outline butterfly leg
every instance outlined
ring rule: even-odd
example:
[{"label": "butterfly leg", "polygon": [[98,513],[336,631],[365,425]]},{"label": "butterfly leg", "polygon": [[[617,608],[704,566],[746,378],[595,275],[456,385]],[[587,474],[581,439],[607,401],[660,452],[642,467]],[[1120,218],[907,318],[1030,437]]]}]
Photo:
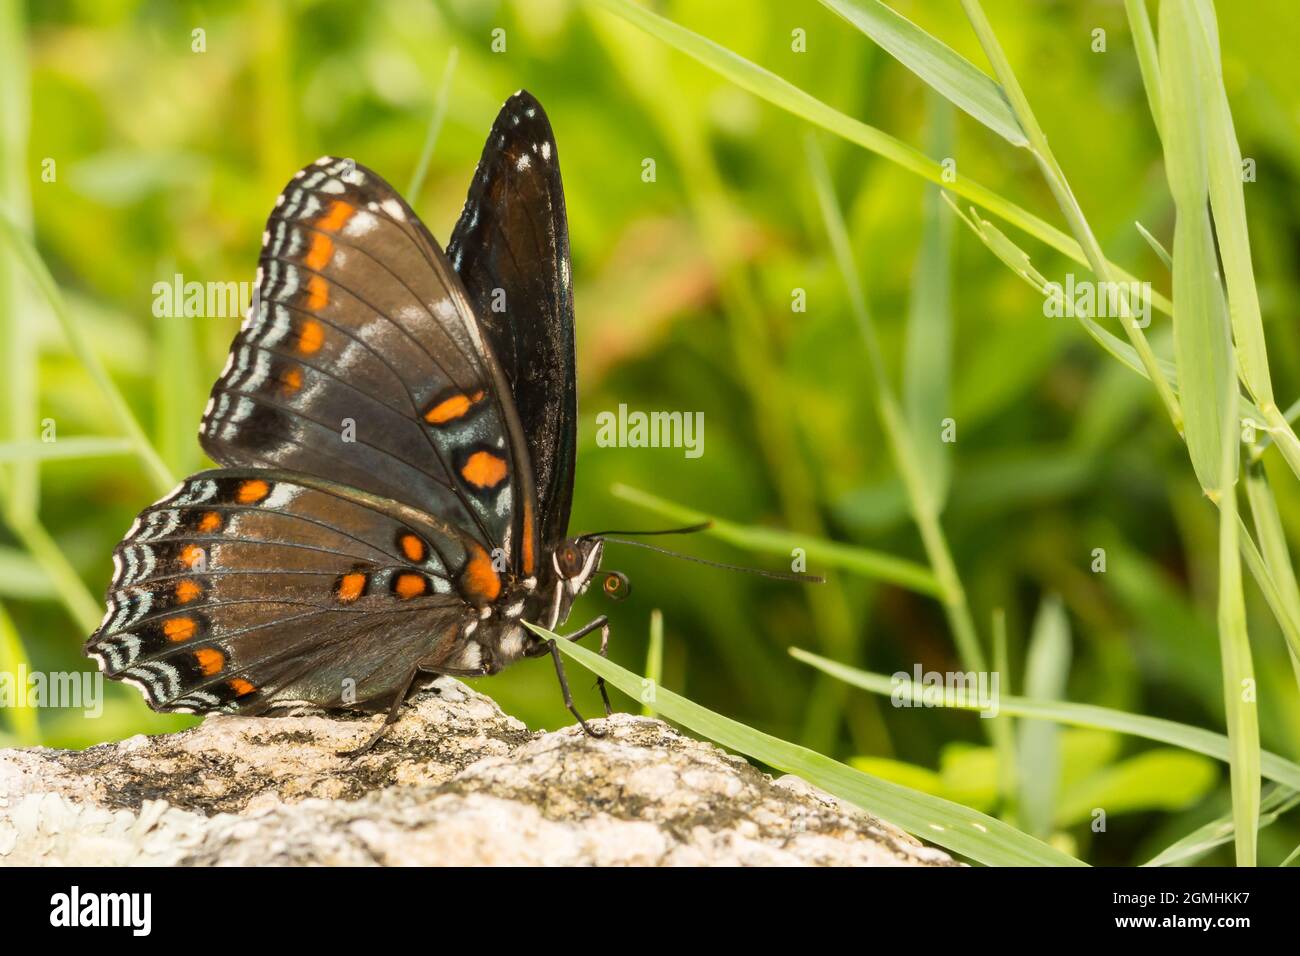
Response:
[{"label": "butterfly leg", "polygon": [[568,684],[562,661],[554,639],[546,642],[553,660],[566,708],[572,713],[588,736],[598,738],[606,736],[605,730],[597,731],[589,725],[576,708]]},{"label": "butterfly leg", "polygon": [[[573,633],[563,637],[568,641],[578,641],[599,628],[601,634],[599,652],[602,657],[608,657],[608,647],[610,635],[610,628],[607,615],[600,615]],[[607,717],[612,715],[613,711],[604,678],[597,676],[596,683],[601,695]],[[547,651],[549,643],[543,643],[536,652],[529,652],[535,656],[539,656]]]},{"label": "butterfly leg", "polygon": [[414,668],[403,685],[401,693],[396,694],[384,720],[368,740],[359,747],[352,750],[339,752],[337,756],[348,758],[355,758],[369,752],[383,736],[390,725],[396,722],[398,714],[415,679],[419,669]]}]

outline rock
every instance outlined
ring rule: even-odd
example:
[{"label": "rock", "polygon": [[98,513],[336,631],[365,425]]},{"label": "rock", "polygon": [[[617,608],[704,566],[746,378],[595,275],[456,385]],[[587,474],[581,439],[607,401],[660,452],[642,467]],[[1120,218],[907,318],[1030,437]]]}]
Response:
[{"label": "rock", "polygon": [[354,760],[338,754],[367,740],[379,718],[337,713],[271,718],[216,716],[185,732],[149,738],[141,736],[76,752],[45,749],[0,750],[0,865],[297,865],[953,865],[949,856],[791,776],[776,780],[715,746],[683,736],[662,721],[621,714],[599,722],[607,737],[590,739],[576,725],[553,732],[531,732],[488,699],[451,678],[442,678],[412,701],[374,750]]}]

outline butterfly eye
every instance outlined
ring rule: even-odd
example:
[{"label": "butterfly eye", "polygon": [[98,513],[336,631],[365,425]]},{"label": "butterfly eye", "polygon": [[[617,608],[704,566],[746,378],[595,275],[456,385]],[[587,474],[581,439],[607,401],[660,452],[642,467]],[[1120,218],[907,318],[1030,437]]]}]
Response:
[{"label": "butterfly eye", "polygon": [[630,581],[620,572],[614,571],[608,573],[605,578],[602,587],[605,594],[613,600],[622,600],[627,597],[630,592]]}]

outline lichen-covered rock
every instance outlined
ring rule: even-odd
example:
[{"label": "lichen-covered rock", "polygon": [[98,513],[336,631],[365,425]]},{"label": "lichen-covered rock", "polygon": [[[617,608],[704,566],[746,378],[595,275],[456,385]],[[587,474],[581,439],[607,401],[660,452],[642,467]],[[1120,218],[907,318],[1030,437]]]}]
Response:
[{"label": "lichen-covered rock", "polygon": [[366,741],[378,718],[336,714],[270,718],[211,717],[194,729],[168,736],[138,737],[77,752],[38,749],[0,751],[0,865],[215,865],[320,864],[381,865],[953,865],[948,856],[791,776],[776,780],[714,746],[682,736],[661,721],[619,714],[600,722],[608,736],[592,740],[575,727],[534,734],[483,696],[447,677],[414,699],[372,752],[354,759],[339,754]]}]

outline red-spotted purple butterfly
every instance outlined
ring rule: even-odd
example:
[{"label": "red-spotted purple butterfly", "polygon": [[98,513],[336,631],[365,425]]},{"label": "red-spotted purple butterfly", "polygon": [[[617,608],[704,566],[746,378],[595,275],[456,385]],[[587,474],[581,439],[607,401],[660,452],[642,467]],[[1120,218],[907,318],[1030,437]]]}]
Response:
[{"label": "red-spotted purple butterfly", "polygon": [[[479,676],[495,673],[522,657],[552,654],[568,706],[576,715],[556,650],[521,625],[526,620],[555,630],[598,572],[605,544],[599,536],[566,537],[574,474],[576,414],[573,311],[567,222],[557,151],[548,119],[536,99],[522,90],[507,101],[494,123],[446,254],[391,185],[351,160],[324,157],[294,175],[266,223],[253,308],[235,339],[200,425],[201,446],[222,467],[191,476],[169,495],[144,510],[116,549],[106,615],[85,649],[107,675],[138,687],[154,710],[254,714],[310,707],[387,711],[390,721],[411,689],[435,675]],[[600,631],[602,652],[610,631],[603,615],[571,636]],[[614,597],[626,591],[626,580],[615,573],[603,588]]]}]

